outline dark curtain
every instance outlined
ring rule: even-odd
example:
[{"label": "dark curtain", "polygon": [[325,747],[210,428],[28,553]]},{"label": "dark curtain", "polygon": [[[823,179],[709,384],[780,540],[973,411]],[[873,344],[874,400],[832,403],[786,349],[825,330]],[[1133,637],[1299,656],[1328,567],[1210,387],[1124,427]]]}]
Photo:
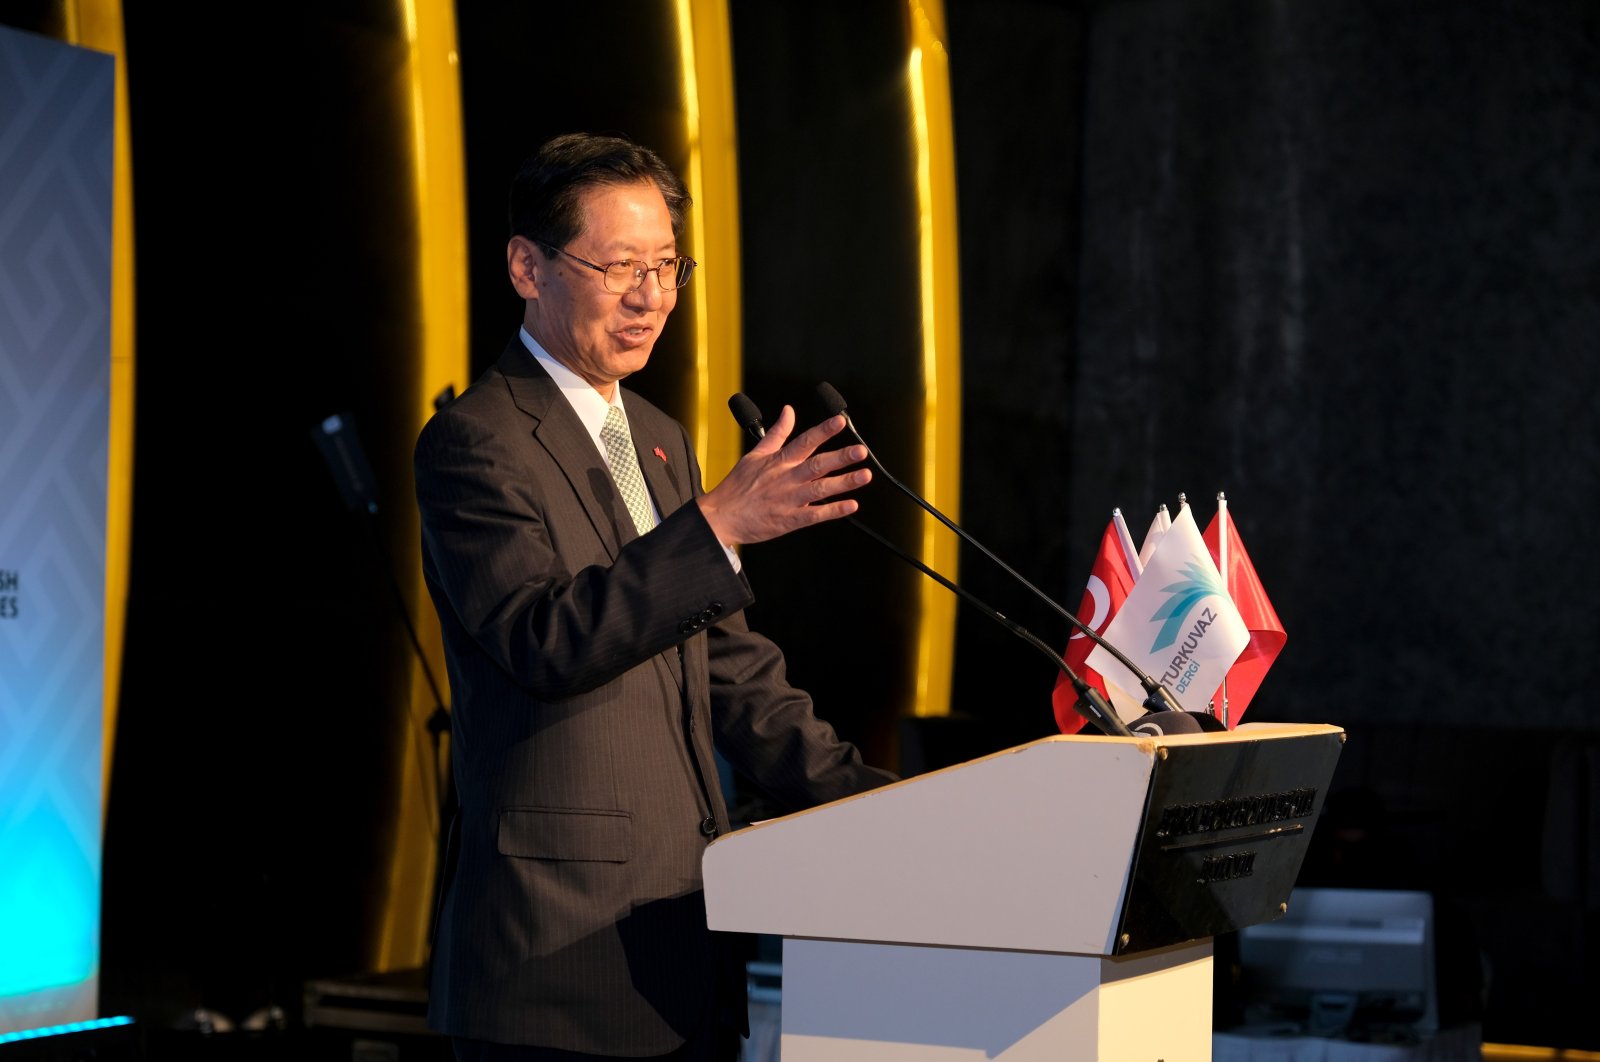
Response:
[{"label": "dark curtain", "polygon": [[[1348,0],[1148,0],[1090,3],[951,1],[949,8],[962,224],[965,526],[1071,608],[1113,507],[1122,507],[1138,539],[1157,509],[1185,491],[1203,528],[1221,490],[1287,630],[1289,642],[1246,719],[1338,723],[1350,736],[1300,884],[1431,889],[1439,909],[1442,1017],[1482,1020],[1489,1040],[1600,1047],[1583,1003],[1597,987],[1593,817],[1599,576],[1585,549],[1600,508],[1597,384],[1600,322],[1600,6],[1583,0],[1360,2]],[[957,709],[972,715],[993,745],[1049,733],[1053,666],[977,614],[962,611],[957,660]],[[1038,633],[1065,641],[1065,623],[970,553],[961,581]]]},{"label": "dark curtain", "polygon": [[1600,635],[1600,569],[1582,560],[1598,506],[1597,385],[1600,363],[1600,7],[1586,2],[1251,3],[1112,3],[1092,18],[1086,91],[1080,348],[1072,397],[1077,461],[1070,519],[1086,549],[1114,505],[1127,506],[1141,532],[1157,504],[1186,489],[1204,526],[1221,488],[1291,636],[1261,715],[1300,720],[1436,722],[1595,729],[1593,644]]}]

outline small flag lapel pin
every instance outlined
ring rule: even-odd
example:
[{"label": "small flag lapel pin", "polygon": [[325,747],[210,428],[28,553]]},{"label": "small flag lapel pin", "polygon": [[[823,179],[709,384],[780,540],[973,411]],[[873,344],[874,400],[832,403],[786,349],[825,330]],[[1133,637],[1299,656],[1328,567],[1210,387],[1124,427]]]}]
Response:
[{"label": "small flag lapel pin", "polygon": [[660,446],[656,446],[653,450],[653,453],[665,464],[668,460],[667,455]]}]

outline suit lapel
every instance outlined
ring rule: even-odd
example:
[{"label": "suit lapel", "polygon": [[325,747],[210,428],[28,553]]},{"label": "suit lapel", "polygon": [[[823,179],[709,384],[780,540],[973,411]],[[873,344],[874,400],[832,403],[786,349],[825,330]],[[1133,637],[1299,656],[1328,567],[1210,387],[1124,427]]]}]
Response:
[{"label": "suit lapel", "polygon": [[566,478],[613,561],[622,546],[637,536],[629,513],[594,442],[556,384],[515,336],[496,365],[505,377],[516,406],[533,420],[531,434],[550,454]]},{"label": "suit lapel", "polygon": [[[519,338],[514,336],[496,366],[506,380],[515,405],[533,421],[531,432],[561,469],[613,562],[623,545],[638,537],[633,521],[598,448],[555,382],[526,349]],[[671,469],[654,451],[668,452],[667,439],[656,440],[662,418],[648,415],[642,399],[636,399],[639,421],[630,420],[635,448],[650,491],[663,518],[687,499],[679,482],[689,471]],[[680,652],[670,650],[656,656],[657,665],[665,669],[668,680],[682,692],[685,680]]]},{"label": "suit lapel", "polygon": [[643,417],[636,421],[630,416],[630,426],[633,431],[633,441],[642,472],[658,511],[663,519],[688,500],[680,484],[681,471],[673,467],[666,443],[671,440],[656,438]]}]

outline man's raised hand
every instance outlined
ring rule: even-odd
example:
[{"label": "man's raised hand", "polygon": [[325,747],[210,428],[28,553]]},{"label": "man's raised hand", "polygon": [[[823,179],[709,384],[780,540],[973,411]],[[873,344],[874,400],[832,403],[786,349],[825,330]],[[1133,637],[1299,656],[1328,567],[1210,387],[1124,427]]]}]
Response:
[{"label": "man's raised hand", "polygon": [[709,524],[725,547],[770,540],[801,528],[853,514],[860,507],[855,500],[835,497],[870,483],[871,470],[850,468],[867,458],[867,448],[860,444],[820,453],[817,448],[845,428],[845,417],[836,415],[789,440],[796,418],[792,407],[786,405],[766,435],[744,456],[717,487],[696,499]]}]

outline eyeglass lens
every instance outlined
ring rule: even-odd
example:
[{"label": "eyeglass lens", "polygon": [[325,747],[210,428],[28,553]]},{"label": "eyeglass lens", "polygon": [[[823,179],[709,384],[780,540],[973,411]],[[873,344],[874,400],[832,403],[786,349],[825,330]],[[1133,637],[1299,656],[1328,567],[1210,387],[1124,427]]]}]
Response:
[{"label": "eyeglass lens", "polygon": [[693,272],[695,264],[691,258],[681,256],[674,259],[669,259],[656,266],[632,260],[614,263],[607,267],[604,274],[607,288],[615,293],[622,294],[630,293],[640,287],[648,273],[655,272],[662,290],[674,290],[685,285]]}]

